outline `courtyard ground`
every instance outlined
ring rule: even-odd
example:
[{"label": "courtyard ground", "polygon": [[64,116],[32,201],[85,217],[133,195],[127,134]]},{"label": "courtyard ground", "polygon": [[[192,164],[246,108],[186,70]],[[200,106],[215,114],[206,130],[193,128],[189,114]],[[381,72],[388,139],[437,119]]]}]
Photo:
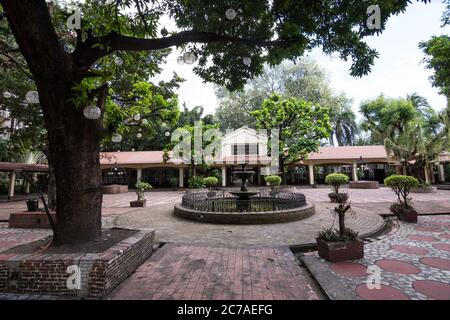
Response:
[{"label": "courtyard ground", "polygon": [[[116,226],[138,228],[156,227],[156,241],[169,242],[161,248],[128,279],[119,286],[108,298],[115,299],[325,299],[307,271],[297,263],[288,246],[314,242],[315,233],[322,227],[329,227],[333,221],[327,196],[330,188],[299,188],[316,206],[318,214],[301,221],[269,225],[243,226],[203,224],[179,219],[171,214],[173,205],[180,202],[184,191],[155,191],[147,193],[147,209],[131,209],[128,202],[135,199],[136,194],[105,195],[103,207],[103,222],[106,227]],[[422,215],[417,225],[401,223],[383,239],[365,243],[366,256],[363,260],[334,264],[330,264],[311,254],[304,257],[307,266],[332,299],[346,298],[363,299],[450,299],[450,191],[440,190],[434,194],[412,194],[414,203]],[[389,213],[389,205],[396,200],[394,194],[387,187],[376,190],[347,190],[356,213],[348,222],[363,235],[379,228],[383,222],[380,215]],[[7,222],[0,223],[0,255],[9,248],[47,236],[50,231],[7,229]],[[375,265],[381,269],[381,289],[369,290],[365,284],[368,276],[367,267]],[[25,202],[0,202],[0,220],[7,221],[9,213],[26,210]],[[0,298],[14,298],[14,296],[0,294]],[[336,287],[346,294],[336,295]],[[438,212],[442,215],[428,215]]]}]

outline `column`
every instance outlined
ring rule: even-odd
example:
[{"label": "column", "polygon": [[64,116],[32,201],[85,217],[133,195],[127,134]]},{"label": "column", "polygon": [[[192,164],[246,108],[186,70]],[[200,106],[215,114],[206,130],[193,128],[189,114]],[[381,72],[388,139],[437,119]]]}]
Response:
[{"label": "column", "polygon": [[179,169],[179,187],[182,188],[184,187],[184,169],[185,168],[181,167]]},{"label": "column", "polygon": [[428,166],[425,166],[424,169],[425,179],[425,183],[430,184],[429,172],[428,171]]},{"label": "column", "polygon": [[309,181],[311,186],[315,184],[314,177],[314,166],[311,164],[308,165],[309,171]]},{"label": "column", "polygon": [[439,178],[440,182],[445,182],[445,174],[444,165],[445,164],[441,163],[439,165]]},{"label": "column", "polygon": [[353,162],[352,167],[352,176],[354,182],[358,181],[358,175],[357,162]]},{"label": "column", "polygon": [[142,176],[142,169],[140,168],[138,169],[137,170],[137,182],[139,182],[141,180]]},{"label": "column", "polygon": [[435,182],[434,168],[434,164],[432,163],[429,164],[430,180],[431,184],[435,184],[436,180]]},{"label": "column", "polygon": [[30,193],[30,189],[31,185],[30,182],[26,181],[25,182],[25,194],[29,194]]},{"label": "column", "polygon": [[222,171],[222,187],[226,187],[226,167],[222,167],[221,169]]},{"label": "column", "polygon": [[16,177],[16,173],[13,171],[14,172],[10,172],[9,180],[8,191],[8,198],[11,199],[14,195],[14,190]]}]

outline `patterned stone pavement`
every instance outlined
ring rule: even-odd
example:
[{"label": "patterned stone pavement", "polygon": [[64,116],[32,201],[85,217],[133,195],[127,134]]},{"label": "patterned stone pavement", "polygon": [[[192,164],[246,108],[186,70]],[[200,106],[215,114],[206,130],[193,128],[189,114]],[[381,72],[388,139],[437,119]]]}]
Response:
[{"label": "patterned stone pavement", "polygon": [[[319,258],[322,264],[327,266],[338,282],[342,283],[360,299],[403,299],[426,300],[431,299],[450,300],[450,216],[420,216],[418,224],[401,223],[399,229],[394,233],[379,241],[365,244],[365,258],[358,261],[349,262],[329,263]],[[366,286],[369,273],[372,275],[379,270],[381,277],[381,289],[370,289]]]},{"label": "patterned stone pavement", "polygon": [[[391,203],[396,201],[396,196],[390,188],[385,187],[381,187],[378,189],[351,189],[347,187],[342,188],[342,192],[345,192],[349,194],[349,198],[352,203],[373,203],[386,202]],[[304,187],[298,186],[297,190],[305,194],[307,199],[314,202],[328,202],[329,200],[328,195],[331,191],[330,187],[324,186],[317,188]],[[439,190],[435,193],[411,193],[410,195],[414,202],[431,201],[450,201],[450,190]]]},{"label": "patterned stone pavement", "polygon": [[126,280],[110,295],[108,299],[161,299],[168,300],[172,299],[183,300],[188,299],[201,300],[271,300],[275,299],[284,300],[296,299],[307,300],[315,300],[321,297],[319,291],[312,285],[307,272],[298,266],[293,255],[287,247],[232,247],[167,244],[143,264],[131,277]]},{"label": "patterned stone pavement", "polygon": [[[199,223],[179,218],[173,215],[173,205],[168,205],[149,208],[139,209],[118,216],[110,226],[133,228],[134,229],[151,228],[156,230],[155,241],[160,242],[183,243],[191,244],[198,243],[213,245],[295,245],[315,243],[315,237],[318,231],[325,227],[329,228],[333,225],[332,204],[316,203],[316,212],[313,216],[299,221],[275,224],[249,225],[234,225]],[[353,216],[349,216],[347,220],[348,226],[360,232],[363,237],[368,234],[382,229],[385,223],[381,217],[366,210],[358,208]]]},{"label": "patterned stone pavement", "polygon": [[[0,223],[0,252],[4,251],[8,249],[21,245],[25,243],[32,242],[46,237],[51,235],[51,231],[47,230],[37,229],[9,229],[6,223]],[[1,252],[0,255],[1,258]]]}]

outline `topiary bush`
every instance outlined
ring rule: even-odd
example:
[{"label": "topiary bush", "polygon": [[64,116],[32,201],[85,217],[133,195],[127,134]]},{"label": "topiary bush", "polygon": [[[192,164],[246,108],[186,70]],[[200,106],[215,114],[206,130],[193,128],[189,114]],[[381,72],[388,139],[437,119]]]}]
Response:
[{"label": "topiary bush", "polygon": [[203,183],[209,188],[211,188],[217,186],[219,182],[218,178],[214,176],[208,176],[210,177],[203,178]]},{"label": "topiary bush", "polygon": [[188,181],[189,187],[195,189],[204,188],[205,186],[204,180],[203,176],[191,176]]},{"label": "topiary bush", "polygon": [[402,175],[393,175],[388,177],[384,181],[384,185],[389,187],[393,190],[396,195],[398,199],[398,204],[405,209],[412,208],[411,202],[411,198],[408,197],[410,192],[412,188],[418,187],[420,183],[415,177]]},{"label": "topiary bush", "polygon": [[349,178],[347,175],[340,173],[331,173],[333,174],[328,174],[325,179],[325,183],[333,186],[334,190],[334,193],[338,194],[339,192],[339,188],[343,185],[347,184],[349,182]]},{"label": "topiary bush", "polygon": [[142,181],[138,181],[135,186],[137,190],[136,191],[138,197],[138,201],[144,200],[145,198],[145,191],[153,188],[150,184]]},{"label": "topiary bush", "polygon": [[281,184],[282,180],[278,175],[270,175],[265,177],[265,180],[270,186],[273,191],[276,191]]}]

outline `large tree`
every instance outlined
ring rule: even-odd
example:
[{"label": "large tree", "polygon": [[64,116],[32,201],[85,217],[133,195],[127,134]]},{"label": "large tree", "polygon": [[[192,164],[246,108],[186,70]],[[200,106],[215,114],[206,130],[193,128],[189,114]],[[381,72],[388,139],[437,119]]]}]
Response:
[{"label": "large tree", "polygon": [[292,98],[284,99],[279,95],[274,94],[269,98],[264,101],[260,109],[256,110],[251,113],[256,119],[258,129],[265,129],[273,136],[275,133],[271,130],[278,129],[279,150],[271,150],[271,153],[277,152],[279,156],[279,171],[284,175],[288,166],[306,158],[309,153],[317,151],[322,139],[328,139],[332,130],[329,120],[329,111],[325,108],[302,99]]},{"label": "large tree", "polygon": [[[83,115],[83,108],[94,103],[103,111],[109,91],[106,79],[95,72],[99,65],[115,63],[114,54],[119,53],[128,59],[128,52],[155,51],[177,46],[198,56],[198,64],[193,70],[205,80],[233,89],[240,88],[246,80],[261,73],[264,61],[276,65],[284,59],[295,59],[314,47],[322,47],[326,53],[338,52],[343,59],[353,59],[350,74],[360,76],[368,73],[378,53],[363,42],[364,37],[382,31],[389,17],[405,10],[410,1],[383,0],[378,2],[382,13],[381,30],[367,28],[367,9],[374,1],[349,0],[336,2],[274,1],[263,0],[251,1],[224,1],[182,0],[160,1],[152,0],[72,1],[82,9],[82,25],[70,43],[65,43],[60,33],[69,14],[53,14],[54,5],[43,0],[0,0],[2,15],[6,17],[18,46],[7,50],[20,50],[28,65],[38,90],[50,147],[50,160],[54,167],[57,185],[57,211],[56,244],[90,241],[101,235],[102,181],[99,160],[99,145],[106,132],[102,120],[88,120]],[[176,21],[177,29],[163,37],[158,37],[158,22],[164,14]]]},{"label": "large tree", "polygon": [[283,97],[304,99],[311,102],[319,104],[329,109],[331,121],[334,129],[330,139],[330,144],[347,145],[354,144],[357,131],[357,126],[354,113],[351,107],[351,100],[342,93],[338,94],[334,93],[330,85],[326,72],[313,60],[309,58],[303,58],[293,63],[285,63],[272,67],[266,66],[262,75],[248,82],[243,90],[230,92],[224,88],[219,88],[216,92],[219,102],[215,117],[223,130],[230,128],[237,128],[244,126],[255,127],[255,119],[250,116],[251,112],[260,108],[264,100],[275,94],[279,94]]}]

